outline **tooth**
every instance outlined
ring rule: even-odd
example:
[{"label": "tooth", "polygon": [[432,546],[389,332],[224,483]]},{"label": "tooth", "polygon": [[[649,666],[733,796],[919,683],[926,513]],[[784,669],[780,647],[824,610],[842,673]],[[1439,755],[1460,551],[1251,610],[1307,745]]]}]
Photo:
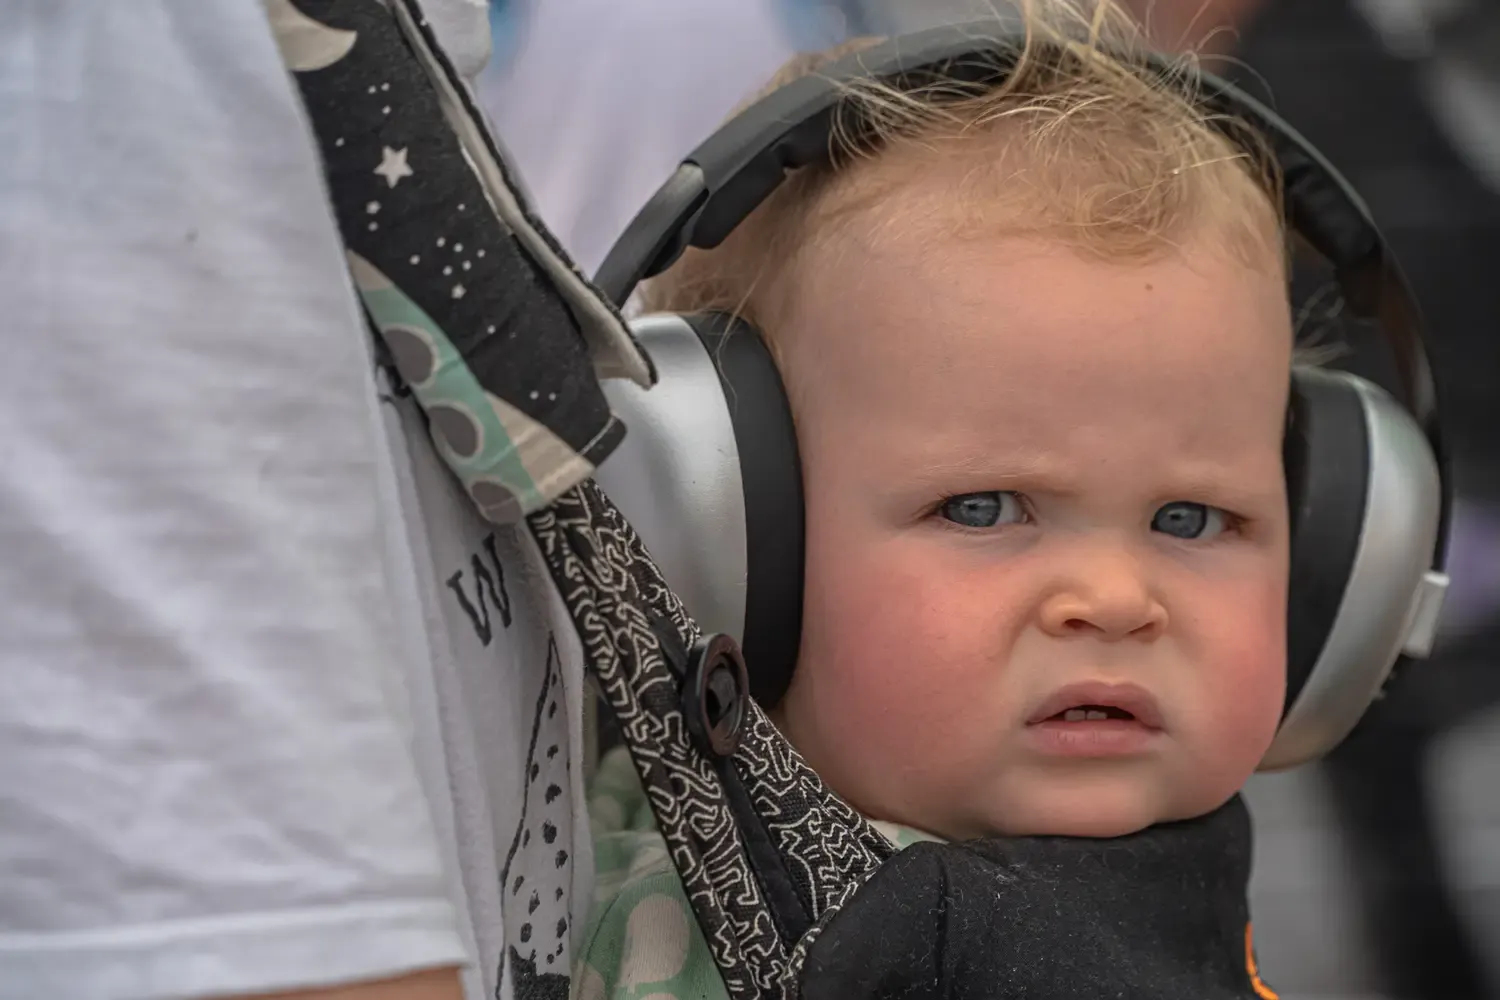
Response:
[{"label": "tooth", "polygon": [[1070,722],[1085,721],[1089,713],[1082,709],[1069,709],[1064,714],[1064,720]]},{"label": "tooth", "polygon": [[1086,714],[1087,720],[1091,721],[1104,720],[1108,718],[1108,714],[1104,711],[1090,710]]}]

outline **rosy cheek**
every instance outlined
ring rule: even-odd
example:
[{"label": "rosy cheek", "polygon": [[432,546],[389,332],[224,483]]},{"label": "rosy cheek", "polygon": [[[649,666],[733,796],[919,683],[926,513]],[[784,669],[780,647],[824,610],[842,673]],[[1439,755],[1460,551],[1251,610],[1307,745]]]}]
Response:
[{"label": "rosy cheek", "polygon": [[819,723],[861,749],[860,754],[886,758],[904,770],[940,767],[942,757],[965,757],[965,736],[980,738],[987,728],[968,724],[976,716],[999,716],[993,704],[1003,672],[996,659],[1001,647],[994,611],[995,589],[964,584],[947,565],[932,566],[923,551],[893,546],[881,558],[859,563],[851,560],[840,579],[819,579],[809,604],[813,642],[804,647],[804,668],[817,673]]},{"label": "rosy cheek", "polygon": [[1225,756],[1237,762],[1235,766],[1252,768],[1269,745],[1279,724],[1285,693],[1285,634],[1279,607],[1268,606],[1262,615],[1245,615],[1245,626],[1234,637],[1226,637],[1224,644],[1234,652],[1222,662],[1222,675],[1210,688],[1213,706],[1206,714],[1214,720]]},{"label": "rosy cheek", "polygon": [[837,720],[853,730],[875,723],[891,724],[901,714],[931,700],[938,687],[926,671],[931,645],[924,618],[913,605],[910,590],[877,570],[857,577],[851,575],[814,603],[822,608],[804,666],[819,673],[819,687],[838,696]]},{"label": "rosy cheek", "polygon": [[1258,761],[1268,747],[1278,725],[1283,701],[1274,678],[1261,671],[1245,679],[1241,689],[1249,694],[1228,699],[1220,713],[1221,728],[1227,747],[1236,757],[1241,756]]}]

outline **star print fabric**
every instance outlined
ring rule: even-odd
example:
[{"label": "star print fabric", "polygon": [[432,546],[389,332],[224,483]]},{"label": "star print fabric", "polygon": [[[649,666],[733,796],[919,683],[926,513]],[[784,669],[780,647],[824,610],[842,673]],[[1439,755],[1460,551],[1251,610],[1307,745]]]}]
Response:
[{"label": "star print fabric", "polygon": [[583,280],[525,208],[465,89],[445,60],[416,4],[407,0],[301,0],[272,21],[283,56],[301,91],[320,148],[354,283],[377,338],[380,356],[423,409],[437,450],[483,515],[495,523],[514,523],[588,478],[624,435],[598,384],[598,375],[623,375],[647,385],[654,376],[616,311]]}]

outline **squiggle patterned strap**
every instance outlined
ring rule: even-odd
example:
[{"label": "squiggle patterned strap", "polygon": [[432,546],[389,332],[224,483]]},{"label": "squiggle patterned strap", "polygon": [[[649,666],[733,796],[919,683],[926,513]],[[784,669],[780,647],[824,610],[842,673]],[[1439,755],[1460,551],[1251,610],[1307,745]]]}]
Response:
[{"label": "squiggle patterned strap", "polygon": [[[822,782],[757,705],[732,763],[784,860],[797,866],[808,889],[809,920],[820,921],[827,910],[839,907],[865,875],[895,852],[889,841]],[[600,496],[603,520],[628,538],[633,576],[651,604],[672,620],[687,622],[695,635],[697,630],[637,535],[619,511],[592,482],[584,487]]]},{"label": "squiggle patterned strap", "polygon": [[[702,635],[668,587],[631,526],[592,482],[580,486],[528,520],[583,643],[590,665],[616,717],[673,860],[732,998],[795,997],[788,957],[798,942],[785,929],[825,919],[894,851],[888,841],[828,789],[752,702],[746,732],[732,760],[732,777],[693,743],[681,706],[682,656]],[[747,850],[746,829],[767,839],[800,900],[802,914],[776,913]],[[754,813],[735,812],[726,782],[737,781]]]},{"label": "squiggle patterned strap", "polygon": [[[786,948],[776,933],[758,886],[744,859],[742,843],[713,768],[692,745],[680,705],[677,677],[669,665],[662,644],[662,626],[675,632],[667,637],[685,645],[697,640],[697,626],[665,595],[647,595],[633,576],[632,530],[599,515],[604,499],[596,488],[579,487],[528,520],[578,632],[589,664],[619,724],[670,853],[729,992],[737,1000],[778,996],[777,984],[786,962]],[[679,611],[675,618],[654,621],[659,609]]]}]

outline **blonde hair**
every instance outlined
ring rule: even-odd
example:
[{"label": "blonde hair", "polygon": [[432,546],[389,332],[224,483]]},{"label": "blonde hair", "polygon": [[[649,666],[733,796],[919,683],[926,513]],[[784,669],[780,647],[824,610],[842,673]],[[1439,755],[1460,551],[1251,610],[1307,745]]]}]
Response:
[{"label": "blonde hair", "polygon": [[[717,248],[688,251],[672,268],[643,286],[642,303],[649,311],[725,311],[750,319],[774,340],[776,319],[801,257],[854,217],[902,227],[937,227],[945,237],[1028,235],[1058,240],[1077,250],[1115,260],[1141,259],[1165,252],[1205,225],[1223,247],[1247,262],[1285,264],[1280,178],[1267,146],[1244,124],[1211,111],[1192,86],[1191,63],[1184,56],[1165,74],[1147,64],[1149,49],[1137,24],[1114,0],[1017,0],[1026,41],[1003,84],[970,84],[943,78],[908,88],[864,78],[841,84],[846,96],[834,125],[828,161],[795,172]],[[932,165],[936,155],[965,168],[960,181],[920,212],[891,210],[901,185]],[[870,37],[791,60],[759,96],[882,41]]]}]

